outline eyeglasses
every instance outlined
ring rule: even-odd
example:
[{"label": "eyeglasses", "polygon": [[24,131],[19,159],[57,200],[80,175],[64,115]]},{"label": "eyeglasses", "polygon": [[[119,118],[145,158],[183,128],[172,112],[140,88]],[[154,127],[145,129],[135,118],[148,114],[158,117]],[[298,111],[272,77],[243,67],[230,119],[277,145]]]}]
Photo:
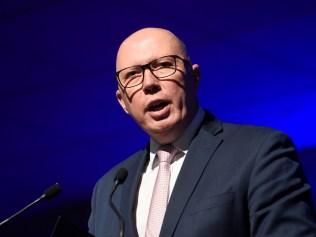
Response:
[{"label": "eyeglasses", "polygon": [[167,77],[172,75],[176,72],[177,68],[177,59],[179,59],[185,63],[189,62],[189,61],[180,57],[176,55],[167,55],[169,56],[164,56],[154,60],[144,65],[138,65],[125,68],[120,70],[116,72],[117,79],[122,87],[127,88],[134,87],[141,84],[144,79],[144,72],[147,67],[153,75],[158,79]]}]

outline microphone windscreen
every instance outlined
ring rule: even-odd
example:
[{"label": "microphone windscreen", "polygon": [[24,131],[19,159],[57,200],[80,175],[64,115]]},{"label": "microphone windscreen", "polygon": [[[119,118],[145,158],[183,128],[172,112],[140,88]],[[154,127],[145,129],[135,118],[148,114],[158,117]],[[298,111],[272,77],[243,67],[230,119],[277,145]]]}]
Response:
[{"label": "microphone windscreen", "polygon": [[59,184],[57,183],[53,185],[48,188],[44,191],[44,198],[47,199],[53,198],[55,196],[61,191],[61,188]]},{"label": "microphone windscreen", "polygon": [[121,168],[117,171],[114,181],[116,181],[121,184],[124,182],[128,174],[128,172],[126,168]]}]

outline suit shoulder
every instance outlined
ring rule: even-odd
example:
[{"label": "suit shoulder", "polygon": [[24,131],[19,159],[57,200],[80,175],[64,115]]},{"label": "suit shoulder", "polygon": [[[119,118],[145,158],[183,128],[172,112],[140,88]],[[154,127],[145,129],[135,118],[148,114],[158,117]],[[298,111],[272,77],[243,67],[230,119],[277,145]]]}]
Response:
[{"label": "suit shoulder", "polygon": [[290,140],[289,136],[285,133],[279,130],[269,127],[262,126],[248,125],[237,124],[229,123],[223,123],[223,132],[224,136],[237,136],[246,137],[249,139],[263,139],[269,137],[278,137],[279,139],[283,139]]},{"label": "suit shoulder", "polygon": [[275,149],[278,147],[284,147],[282,146],[293,147],[295,150],[295,146],[292,140],[288,135],[281,131],[268,127],[248,125],[244,125],[228,123],[223,123],[223,129],[222,134],[220,134],[221,138],[228,144],[234,144],[234,146],[238,146],[240,148],[251,149],[253,150],[267,148]]},{"label": "suit shoulder", "polygon": [[288,135],[283,132],[276,129],[270,127],[253,125],[241,124],[234,123],[224,122],[218,119],[213,115],[206,111],[206,116],[204,122],[204,126],[201,127],[208,132],[225,140],[236,139],[246,142],[251,140],[255,140],[257,142],[268,138],[271,136],[278,139],[290,141],[291,140]]}]

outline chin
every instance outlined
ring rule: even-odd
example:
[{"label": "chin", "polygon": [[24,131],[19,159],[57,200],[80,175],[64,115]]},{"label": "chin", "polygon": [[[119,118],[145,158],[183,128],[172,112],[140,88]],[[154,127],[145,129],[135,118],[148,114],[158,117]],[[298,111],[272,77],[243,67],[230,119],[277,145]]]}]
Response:
[{"label": "chin", "polygon": [[174,121],[158,121],[160,122],[155,122],[155,124],[152,124],[145,129],[144,130],[152,137],[160,143],[169,143],[173,142],[178,135],[178,126],[180,124]]}]

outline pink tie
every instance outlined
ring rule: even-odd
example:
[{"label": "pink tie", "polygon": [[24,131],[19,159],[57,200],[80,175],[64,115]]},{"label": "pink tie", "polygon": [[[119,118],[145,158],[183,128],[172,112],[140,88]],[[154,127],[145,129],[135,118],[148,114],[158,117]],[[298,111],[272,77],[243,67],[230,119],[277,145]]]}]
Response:
[{"label": "pink tie", "polygon": [[170,170],[170,164],[173,158],[177,153],[177,149],[170,145],[162,145],[157,152],[157,154],[159,161],[159,168],[152,196],[150,209],[149,212],[145,236],[148,237],[157,237],[159,236],[166,209],[168,202],[169,192]]}]

